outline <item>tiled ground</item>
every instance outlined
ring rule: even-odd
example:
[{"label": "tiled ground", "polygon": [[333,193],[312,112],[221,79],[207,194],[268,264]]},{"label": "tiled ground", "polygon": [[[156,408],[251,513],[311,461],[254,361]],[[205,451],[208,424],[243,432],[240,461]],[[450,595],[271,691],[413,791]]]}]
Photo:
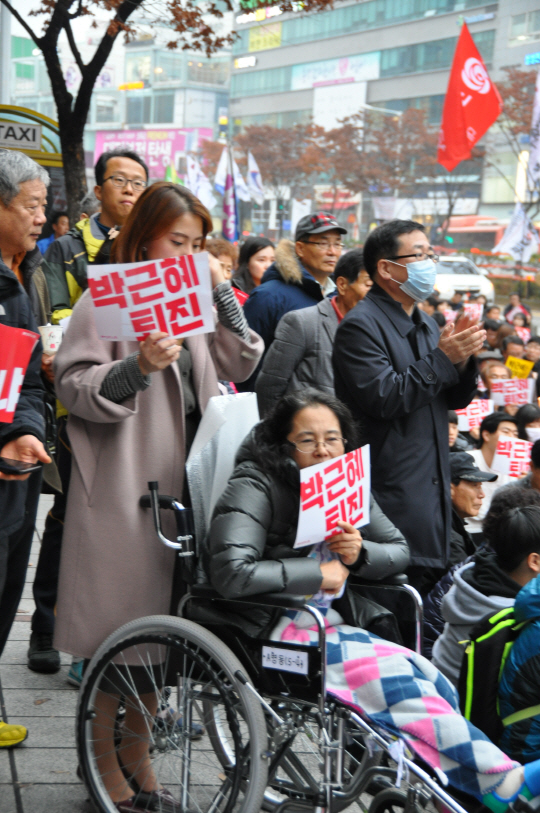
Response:
[{"label": "tiled ground", "polygon": [[10,752],[0,751],[0,813],[90,813],[86,792],[76,775],[77,762],[75,744],[75,714],[77,691],[66,683],[66,679],[70,658],[63,655],[61,671],[55,675],[42,675],[29,671],[26,665],[26,656],[30,634],[30,619],[33,609],[32,584],[39,551],[40,538],[46,514],[52,502],[52,497],[43,495],[40,501],[37,526],[27,577],[27,581],[19,613],[0,663],[0,677],[2,712],[8,722],[21,723],[29,729],[29,736],[24,744]]}]

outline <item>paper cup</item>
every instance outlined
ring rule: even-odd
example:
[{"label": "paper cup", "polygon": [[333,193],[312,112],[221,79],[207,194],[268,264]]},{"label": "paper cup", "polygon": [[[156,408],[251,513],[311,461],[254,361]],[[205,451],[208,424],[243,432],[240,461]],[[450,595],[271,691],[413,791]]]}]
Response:
[{"label": "paper cup", "polygon": [[39,329],[42,340],[44,352],[49,355],[55,354],[58,350],[62,341],[63,331],[61,326],[57,325],[48,325],[44,326],[40,326]]}]

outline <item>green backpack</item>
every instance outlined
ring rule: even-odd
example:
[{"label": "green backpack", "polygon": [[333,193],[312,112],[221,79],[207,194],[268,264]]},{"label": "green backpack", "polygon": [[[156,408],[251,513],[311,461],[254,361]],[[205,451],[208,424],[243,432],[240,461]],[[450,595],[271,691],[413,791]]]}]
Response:
[{"label": "green backpack", "polygon": [[[494,743],[498,743],[505,726],[515,721],[513,716],[502,721],[499,713],[498,692],[499,684],[505,664],[514,643],[523,628],[528,622],[517,622],[514,613],[514,608],[510,607],[483,618],[472,628],[463,659],[458,684],[461,711],[466,718],[490,738]],[[519,719],[539,713],[537,709],[529,715],[529,708],[519,712]]]}]

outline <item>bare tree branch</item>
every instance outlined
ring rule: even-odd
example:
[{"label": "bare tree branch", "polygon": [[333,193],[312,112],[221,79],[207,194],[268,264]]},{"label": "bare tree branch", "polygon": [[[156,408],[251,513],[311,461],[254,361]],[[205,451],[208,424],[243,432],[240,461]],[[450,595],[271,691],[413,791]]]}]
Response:
[{"label": "bare tree branch", "polygon": [[65,21],[64,29],[66,33],[68,41],[71,51],[80,70],[82,75],[84,72],[86,67],[83,62],[81,55],[75,41],[71,25],[70,18],[72,19],[74,17],[72,15],[68,15]]},{"label": "bare tree branch", "polygon": [[23,27],[28,33],[34,42],[39,46],[40,44],[40,40],[33,31],[21,15],[15,9],[9,1],[10,0],[0,0],[0,1],[10,12],[13,16]]}]

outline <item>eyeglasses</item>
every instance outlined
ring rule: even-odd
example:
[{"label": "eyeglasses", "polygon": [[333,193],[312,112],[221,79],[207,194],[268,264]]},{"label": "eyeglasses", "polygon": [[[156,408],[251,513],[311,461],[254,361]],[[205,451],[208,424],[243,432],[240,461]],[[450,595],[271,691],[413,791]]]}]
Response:
[{"label": "eyeglasses", "polygon": [[341,446],[345,446],[347,443],[346,439],[342,437],[334,437],[322,441],[310,440],[306,439],[298,442],[299,443],[288,442],[300,452],[308,454],[315,452],[318,449],[319,445],[323,445],[328,451],[335,451]]},{"label": "eyeglasses", "polygon": [[335,250],[342,250],[343,246],[342,242],[333,243],[325,241],[311,241],[305,240],[304,243],[310,245],[316,246],[322,251],[326,251],[330,249],[334,251]]},{"label": "eyeglasses", "polygon": [[134,191],[140,191],[144,190],[147,186],[147,182],[139,178],[135,179],[128,179],[121,175],[114,175],[104,179],[104,182],[110,180],[115,188],[122,189],[126,188],[130,183]]},{"label": "eyeglasses", "polygon": [[425,259],[430,259],[436,263],[440,260],[440,255],[432,253],[422,252],[423,253],[418,253],[406,255],[395,255],[397,256],[386,258],[392,261],[397,259],[414,258],[418,261]]}]

